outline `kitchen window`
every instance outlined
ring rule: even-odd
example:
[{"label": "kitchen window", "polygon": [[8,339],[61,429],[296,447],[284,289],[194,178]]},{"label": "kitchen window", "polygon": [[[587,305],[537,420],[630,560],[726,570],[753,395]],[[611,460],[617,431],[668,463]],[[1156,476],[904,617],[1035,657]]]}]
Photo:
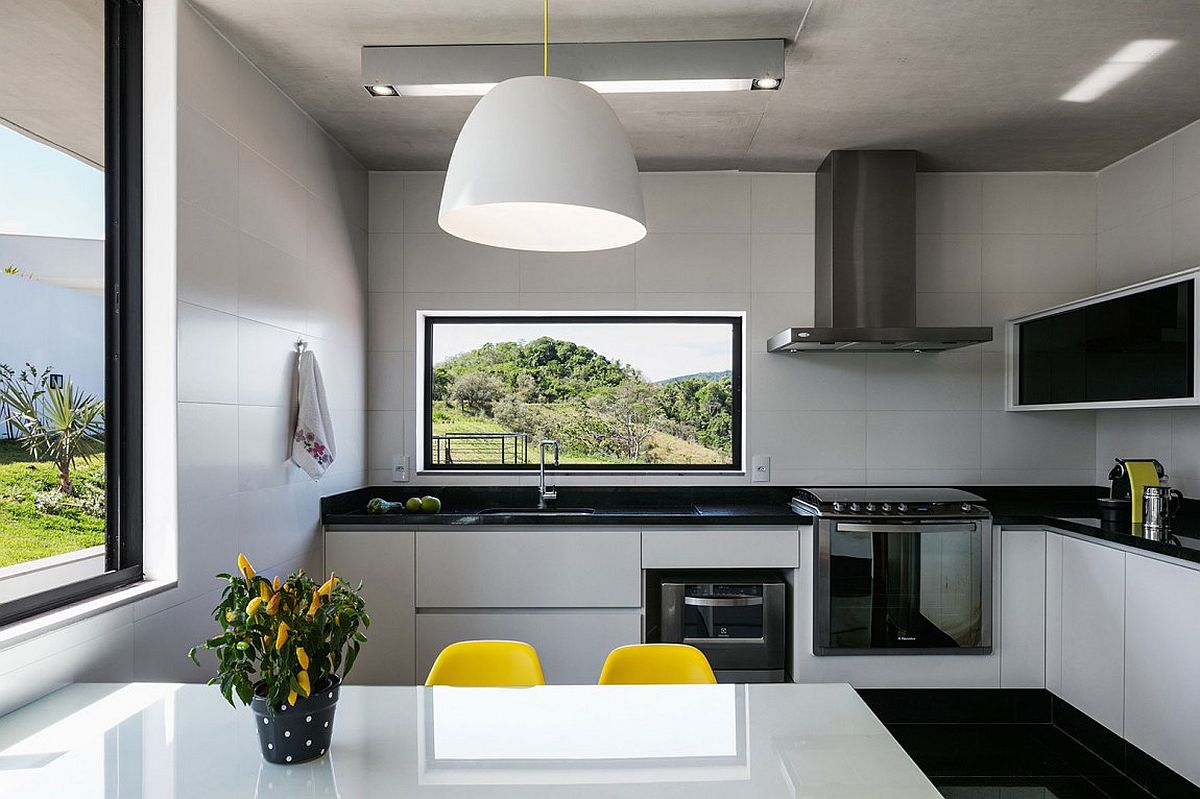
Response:
[{"label": "kitchen window", "polygon": [[476,314],[440,312],[419,314],[421,366],[418,390],[420,469],[433,472],[480,471],[537,471],[540,440],[553,439],[560,443],[560,470],[583,472],[741,472],[743,468],[743,315],[736,313],[688,314],[502,313]]},{"label": "kitchen window", "polygon": [[0,59],[0,238],[0,338],[0,626],[138,582],[142,579],[141,410],[141,209],[142,117],[141,4],[132,0],[87,0],[70,4],[26,4],[6,13],[5,23],[21,34],[7,38]]}]

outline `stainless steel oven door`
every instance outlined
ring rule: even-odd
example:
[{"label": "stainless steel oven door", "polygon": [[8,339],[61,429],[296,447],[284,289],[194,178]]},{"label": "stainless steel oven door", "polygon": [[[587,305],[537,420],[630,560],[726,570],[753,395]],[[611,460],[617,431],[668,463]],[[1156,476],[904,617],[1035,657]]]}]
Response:
[{"label": "stainless steel oven door", "polygon": [[992,650],[992,527],[988,519],[901,523],[824,519],[818,520],[816,539],[817,578],[815,584],[813,651],[815,655],[922,654],[990,654]]}]

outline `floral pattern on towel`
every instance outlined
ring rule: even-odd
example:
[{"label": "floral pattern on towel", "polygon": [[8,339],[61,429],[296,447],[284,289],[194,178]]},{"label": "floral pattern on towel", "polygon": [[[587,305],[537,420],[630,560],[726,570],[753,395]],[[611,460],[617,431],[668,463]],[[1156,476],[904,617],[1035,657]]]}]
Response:
[{"label": "floral pattern on towel", "polygon": [[331,465],[333,461],[333,457],[329,452],[325,444],[321,441],[311,432],[301,429],[297,429],[294,440],[303,446],[316,463],[324,467]]}]

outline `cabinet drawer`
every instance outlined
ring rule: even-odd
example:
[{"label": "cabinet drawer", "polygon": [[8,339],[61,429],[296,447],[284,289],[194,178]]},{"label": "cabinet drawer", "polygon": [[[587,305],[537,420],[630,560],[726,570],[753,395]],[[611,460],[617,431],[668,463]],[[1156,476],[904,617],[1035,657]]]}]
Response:
[{"label": "cabinet drawer", "polygon": [[416,620],[417,654],[417,677],[423,682],[441,649],[456,641],[486,639],[519,640],[531,644],[538,652],[547,684],[594,684],[598,678],[605,658],[612,649],[627,644],[639,643],[641,631],[640,610],[623,610],[462,613],[420,613]]},{"label": "cabinet drawer", "polygon": [[744,529],[693,527],[642,531],[642,568],[797,568],[799,564],[799,528],[754,528]]},{"label": "cabinet drawer", "polygon": [[622,607],[639,608],[641,604],[640,577],[640,537],[637,531],[622,530],[600,531],[557,530],[553,531],[438,531],[417,533],[417,606],[425,608],[557,608]]},{"label": "cabinet drawer", "polygon": [[370,641],[362,649],[349,678],[348,683],[376,685],[414,684],[414,533],[410,531],[356,531],[327,532],[325,538],[325,556],[327,568],[355,583],[363,581],[363,595],[373,622],[366,633]]}]

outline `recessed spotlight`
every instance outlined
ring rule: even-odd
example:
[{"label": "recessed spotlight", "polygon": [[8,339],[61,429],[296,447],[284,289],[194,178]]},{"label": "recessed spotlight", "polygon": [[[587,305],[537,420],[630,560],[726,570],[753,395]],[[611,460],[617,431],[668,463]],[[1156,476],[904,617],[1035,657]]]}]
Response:
[{"label": "recessed spotlight", "polygon": [[774,77],[763,77],[752,80],[751,90],[777,90],[781,84],[781,80]]},{"label": "recessed spotlight", "polygon": [[397,95],[397,91],[393,86],[384,84],[378,84],[376,85],[368,85],[364,87],[372,96],[393,96]]}]

